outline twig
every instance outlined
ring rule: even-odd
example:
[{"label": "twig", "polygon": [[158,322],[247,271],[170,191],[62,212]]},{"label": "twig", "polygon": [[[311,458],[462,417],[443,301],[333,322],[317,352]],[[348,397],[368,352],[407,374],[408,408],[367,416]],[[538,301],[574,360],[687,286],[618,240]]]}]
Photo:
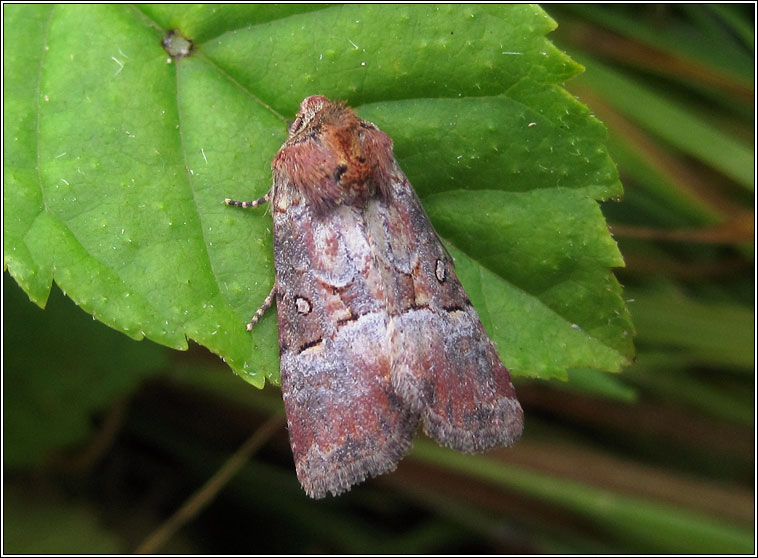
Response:
[{"label": "twig", "polygon": [[170,517],[146,538],[135,550],[135,554],[154,554],[160,548],[186,523],[200,513],[218,493],[238,472],[255,452],[266,443],[276,430],[280,428],[283,420],[280,415],[274,415],[262,424],[204,485],[198,490]]}]

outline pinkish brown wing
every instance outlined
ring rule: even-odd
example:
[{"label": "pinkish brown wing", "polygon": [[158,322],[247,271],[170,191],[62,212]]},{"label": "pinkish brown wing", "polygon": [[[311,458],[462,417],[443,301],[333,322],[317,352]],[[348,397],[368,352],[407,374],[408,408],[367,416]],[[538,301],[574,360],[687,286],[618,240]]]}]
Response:
[{"label": "pinkish brown wing", "polygon": [[520,437],[523,425],[523,414],[508,373],[457,277],[451,259],[444,249],[407,178],[397,167],[390,199],[376,198],[369,201],[366,220],[385,283],[387,311],[391,317],[388,329],[392,359],[391,369],[392,383],[398,395],[407,402],[412,410],[421,414],[425,432],[441,444],[466,452],[480,452],[494,447],[510,445]]},{"label": "pinkish brown wing", "polygon": [[308,495],[319,498],[329,493],[336,495],[367,478],[393,470],[409,448],[420,417],[395,393],[391,378],[391,352],[387,329],[388,319],[361,210],[349,205],[338,206],[325,214],[319,214],[294,193],[296,199],[274,205],[274,233],[282,388],[291,442],[298,478]]}]

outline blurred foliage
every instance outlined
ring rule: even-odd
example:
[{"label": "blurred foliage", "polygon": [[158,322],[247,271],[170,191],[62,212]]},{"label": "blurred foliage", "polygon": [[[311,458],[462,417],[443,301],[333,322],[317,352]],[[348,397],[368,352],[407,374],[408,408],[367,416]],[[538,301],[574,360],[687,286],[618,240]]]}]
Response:
[{"label": "blurred foliage", "polygon": [[[754,5],[549,6],[547,10],[560,26],[549,38],[587,69],[565,85],[609,127],[609,146],[625,187],[625,202],[602,205],[627,264],[618,274],[637,330],[637,360],[619,376],[588,369],[569,370],[569,381],[520,380],[517,387],[527,420],[524,438],[513,448],[475,457],[460,455],[421,440],[395,473],[375,479],[339,498],[314,502],[305,497],[295,479],[286,432],[283,427],[227,487],[160,551],[178,553],[327,553],[331,552],[458,553],[754,553],[754,325]],[[219,468],[244,439],[282,406],[278,389],[250,390],[201,347],[180,354],[115,334],[122,344],[65,298],[54,294],[47,311],[56,316],[42,324],[40,313],[4,274],[4,412],[25,417],[29,439],[19,442],[4,420],[4,552],[130,552]],[[35,378],[59,359],[59,393],[51,387],[28,400]],[[65,396],[67,383],[84,382],[91,390],[87,399]],[[123,382],[97,377],[96,370],[111,367],[123,372]],[[134,391],[137,378],[161,371]],[[59,435],[69,420],[74,436]],[[40,447],[54,448],[40,460]]]}]

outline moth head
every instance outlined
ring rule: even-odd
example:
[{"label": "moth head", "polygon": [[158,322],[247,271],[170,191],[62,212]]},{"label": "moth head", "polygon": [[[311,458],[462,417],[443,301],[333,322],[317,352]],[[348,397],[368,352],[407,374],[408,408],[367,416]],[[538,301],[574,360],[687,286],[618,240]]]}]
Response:
[{"label": "moth head", "polygon": [[291,125],[289,129],[289,137],[291,138],[295,136],[300,132],[312,126],[314,119],[321,115],[325,108],[330,107],[334,104],[330,100],[323,96],[319,95],[315,95],[306,98],[301,102],[299,111],[294,122]]},{"label": "moth head", "polygon": [[391,139],[373,124],[361,119],[342,102],[334,102],[321,95],[314,95],[303,100],[296,118],[290,127],[288,137],[273,162],[276,189],[277,176],[300,191],[312,206],[320,210],[343,203],[355,204],[363,202],[378,191],[385,195],[389,194],[394,159]]}]

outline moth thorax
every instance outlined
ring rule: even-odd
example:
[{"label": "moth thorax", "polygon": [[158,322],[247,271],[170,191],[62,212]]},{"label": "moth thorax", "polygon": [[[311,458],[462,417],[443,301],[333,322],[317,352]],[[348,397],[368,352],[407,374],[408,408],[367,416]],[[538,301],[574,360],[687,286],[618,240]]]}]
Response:
[{"label": "moth thorax", "polygon": [[376,185],[369,173],[367,175],[351,182],[341,184],[343,194],[342,194],[340,202],[355,205],[359,205],[365,202],[376,193]]}]

